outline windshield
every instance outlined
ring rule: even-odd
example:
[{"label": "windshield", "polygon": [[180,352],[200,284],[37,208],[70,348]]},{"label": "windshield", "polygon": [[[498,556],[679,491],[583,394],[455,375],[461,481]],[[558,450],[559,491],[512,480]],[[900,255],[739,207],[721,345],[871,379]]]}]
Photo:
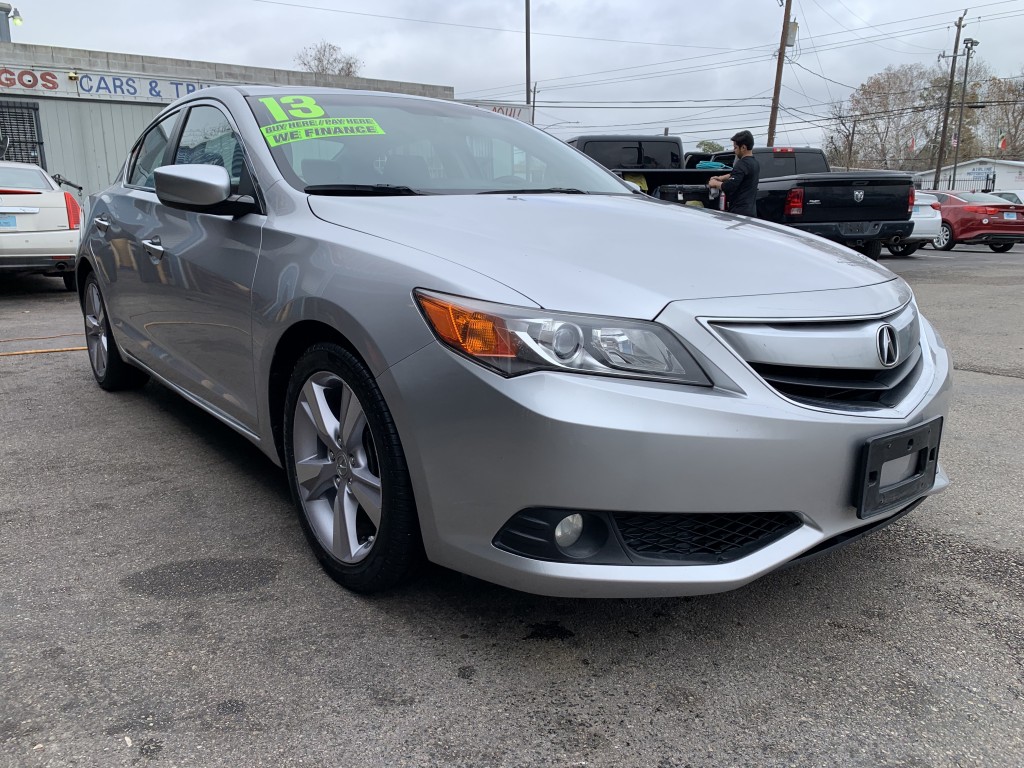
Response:
[{"label": "windshield", "polygon": [[314,92],[267,97],[252,96],[247,99],[281,173],[292,186],[301,189],[334,185],[403,186],[424,194],[470,194],[508,190],[522,192],[556,189],[602,194],[632,194],[631,190],[616,177],[559,140],[527,124],[474,107],[440,101],[381,95]]}]

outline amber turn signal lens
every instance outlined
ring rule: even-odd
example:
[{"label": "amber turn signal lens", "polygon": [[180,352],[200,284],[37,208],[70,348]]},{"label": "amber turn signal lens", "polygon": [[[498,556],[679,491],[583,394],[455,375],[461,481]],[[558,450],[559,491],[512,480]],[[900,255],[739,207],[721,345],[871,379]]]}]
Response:
[{"label": "amber turn signal lens", "polygon": [[503,319],[489,314],[468,309],[434,297],[418,295],[416,297],[434,331],[445,342],[457,350],[475,357],[491,357],[512,358],[516,357],[516,345]]}]

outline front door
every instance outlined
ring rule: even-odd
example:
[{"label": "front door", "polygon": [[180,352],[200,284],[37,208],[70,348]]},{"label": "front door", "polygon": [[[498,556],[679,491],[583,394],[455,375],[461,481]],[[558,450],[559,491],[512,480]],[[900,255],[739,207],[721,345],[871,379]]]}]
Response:
[{"label": "front door", "polygon": [[[253,212],[237,218],[182,211],[157,204],[155,228],[147,248],[147,257],[159,267],[163,279],[154,293],[144,330],[155,349],[161,350],[160,372],[171,382],[253,432],[258,427],[252,341],[252,289],[266,216]],[[219,106],[203,103],[188,110],[173,157],[175,164],[210,164],[225,167],[232,179],[232,193],[257,195],[237,132]]]}]

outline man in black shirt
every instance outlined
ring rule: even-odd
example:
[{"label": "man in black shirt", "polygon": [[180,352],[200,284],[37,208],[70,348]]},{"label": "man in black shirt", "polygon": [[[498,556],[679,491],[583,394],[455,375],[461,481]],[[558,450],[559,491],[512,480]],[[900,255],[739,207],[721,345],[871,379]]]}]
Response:
[{"label": "man in black shirt", "polygon": [[730,173],[712,178],[707,185],[711,188],[720,189],[726,197],[727,210],[732,213],[756,217],[756,196],[759,178],[759,164],[752,152],[754,141],[750,131],[743,130],[732,137],[733,147],[737,158]]}]

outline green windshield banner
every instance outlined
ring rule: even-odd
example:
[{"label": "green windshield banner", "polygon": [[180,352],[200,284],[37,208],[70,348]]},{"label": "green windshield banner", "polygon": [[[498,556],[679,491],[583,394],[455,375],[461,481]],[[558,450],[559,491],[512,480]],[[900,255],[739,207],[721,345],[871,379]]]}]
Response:
[{"label": "green windshield banner", "polygon": [[275,123],[260,128],[269,146],[274,147],[298,141],[329,137],[371,135],[381,135],[386,134],[374,119],[368,118],[316,118]]}]

